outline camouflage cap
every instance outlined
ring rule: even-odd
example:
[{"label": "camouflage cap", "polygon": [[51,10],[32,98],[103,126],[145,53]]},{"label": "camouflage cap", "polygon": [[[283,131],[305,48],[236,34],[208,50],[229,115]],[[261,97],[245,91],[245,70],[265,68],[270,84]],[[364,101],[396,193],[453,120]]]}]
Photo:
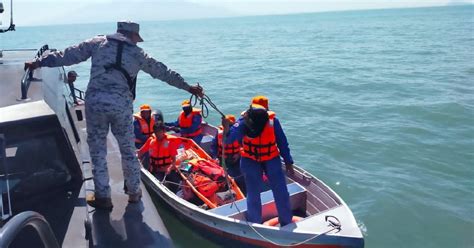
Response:
[{"label": "camouflage cap", "polygon": [[139,34],[139,24],[131,21],[120,21],[118,22],[117,23],[117,31],[124,31],[131,32],[137,34],[141,42],[143,40]]}]

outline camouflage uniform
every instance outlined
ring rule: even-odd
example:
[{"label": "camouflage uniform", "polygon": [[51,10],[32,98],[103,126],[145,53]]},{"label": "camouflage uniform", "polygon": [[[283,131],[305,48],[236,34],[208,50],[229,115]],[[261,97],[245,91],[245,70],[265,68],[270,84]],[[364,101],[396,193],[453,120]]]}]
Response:
[{"label": "camouflage uniform", "polygon": [[129,194],[137,194],[140,189],[140,168],[135,153],[132,119],[133,109],[133,98],[124,75],[118,70],[107,70],[103,67],[115,63],[116,59],[118,41],[125,42],[122,58],[122,66],[133,79],[141,69],[155,78],[166,82],[171,85],[189,92],[190,87],[179,74],[169,69],[162,63],[150,57],[140,48],[133,43],[125,36],[119,33],[106,36],[98,36],[66,49],[62,52],[55,52],[43,57],[39,61],[39,65],[45,67],[67,66],[83,62],[92,56],[92,63],[89,83],[87,87],[85,103],[87,127],[87,140],[93,165],[93,171],[96,197],[110,197],[110,189],[106,158],[107,150],[106,136],[110,127],[119,144],[122,160],[122,167]]}]

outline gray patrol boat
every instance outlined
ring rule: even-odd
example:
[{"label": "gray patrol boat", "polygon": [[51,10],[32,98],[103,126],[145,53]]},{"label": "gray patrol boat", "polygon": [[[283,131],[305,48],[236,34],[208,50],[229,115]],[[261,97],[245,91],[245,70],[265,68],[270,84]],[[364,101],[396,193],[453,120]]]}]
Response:
[{"label": "gray patrol boat", "polygon": [[[96,210],[86,204],[86,196],[94,191],[88,147],[86,142],[85,115],[83,101],[78,104],[74,103],[71,90],[75,91],[76,96],[83,99],[84,92],[70,87],[66,83],[66,73],[64,68],[43,68],[32,71],[24,71],[24,62],[52,51],[46,44],[40,49],[22,49],[0,50],[0,219],[0,248],[7,247],[172,247],[172,242],[168,233],[147,190],[142,184],[143,197],[140,203],[128,204],[128,196],[124,194],[120,154],[116,140],[112,135],[108,135],[108,153],[107,157],[114,208],[111,212]],[[11,17],[8,28],[1,28],[0,33],[16,30]],[[4,13],[4,6],[0,1],[0,14]],[[12,17],[12,7],[9,13]]]}]

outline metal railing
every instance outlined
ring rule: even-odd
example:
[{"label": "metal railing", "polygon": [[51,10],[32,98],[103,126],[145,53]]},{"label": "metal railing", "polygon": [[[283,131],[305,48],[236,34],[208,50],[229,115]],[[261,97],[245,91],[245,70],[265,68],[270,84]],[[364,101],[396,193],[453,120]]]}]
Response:
[{"label": "metal railing", "polygon": [[[31,82],[33,78],[33,71],[28,68],[27,68],[24,74],[20,83],[21,83],[21,98],[18,100],[27,100],[28,98],[28,92]],[[49,49],[48,45],[44,45],[38,50],[36,55],[35,58],[40,58],[43,53]]]},{"label": "metal railing", "polygon": [[74,88],[74,90],[76,98],[78,98],[84,101],[85,99],[85,92],[77,88]]},{"label": "metal railing", "polygon": [[59,248],[58,242],[49,224],[44,217],[40,214],[36,212],[30,211],[25,211],[15,216],[6,223],[0,230],[0,248],[8,247],[15,239],[20,232],[26,227],[31,226],[36,230],[45,248]]}]

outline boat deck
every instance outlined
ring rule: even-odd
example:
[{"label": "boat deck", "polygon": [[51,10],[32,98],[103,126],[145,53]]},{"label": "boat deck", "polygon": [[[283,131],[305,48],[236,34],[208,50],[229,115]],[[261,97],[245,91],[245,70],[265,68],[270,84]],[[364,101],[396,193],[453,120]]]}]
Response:
[{"label": "boat deck", "polygon": [[[166,228],[157,211],[151,198],[143,184],[141,186],[143,194],[142,201],[134,204],[128,203],[128,195],[125,194],[123,188],[123,178],[119,148],[116,140],[110,132],[107,139],[108,147],[108,153],[107,157],[108,167],[112,197],[112,201],[114,206],[112,212],[102,211],[100,210],[96,211],[91,207],[87,205],[88,219],[88,223],[91,227],[92,247],[172,247],[172,242]],[[84,178],[89,179],[84,182],[85,194],[92,194],[94,186],[92,179],[91,163],[87,153],[83,153],[87,155],[83,160],[83,166]],[[88,151],[87,144],[84,142],[81,147],[84,151]],[[78,106],[77,109],[83,109],[83,106]],[[81,139],[86,140],[85,135]],[[81,132],[85,133],[85,129]]]},{"label": "boat deck", "polygon": [[[95,210],[86,204],[86,195],[93,192],[92,172],[86,140],[85,120],[79,121],[75,111],[80,111],[84,117],[84,106],[71,107],[70,114],[65,114],[68,110],[63,107],[73,105],[63,93],[69,87],[64,87],[62,80],[64,76],[58,69],[44,68],[36,70],[34,76],[43,80],[32,82],[27,101],[18,101],[20,94],[20,81],[24,73],[23,68],[23,62],[33,58],[36,52],[29,50],[23,51],[4,51],[0,63],[0,85],[1,89],[0,106],[0,115],[11,112],[15,108],[27,109],[31,106],[31,115],[34,115],[34,106],[38,105],[38,100],[44,99],[43,105],[50,109],[52,119],[57,118],[56,122],[64,128],[64,134],[69,141],[76,156],[67,159],[77,159],[82,172],[75,176],[78,183],[49,191],[33,204],[17,209],[12,205],[14,214],[27,210],[37,211],[47,219],[61,247],[172,247],[173,245],[167,230],[146,188],[142,185],[143,197],[140,203],[128,204],[128,197],[123,191],[123,179],[119,149],[116,140],[111,134],[108,138],[108,153],[107,157],[114,208],[111,212]],[[39,238],[31,229],[23,230],[10,247],[39,247]],[[5,178],[0,169],[0,185]],[[41,156],[47,159],[49,154],[45,153]],[[21,125],[21,120],[17,120],[17,125]],[[53,113],[58,113],[56,118]],[[11,118],[6,118],[11,122]]]}]

